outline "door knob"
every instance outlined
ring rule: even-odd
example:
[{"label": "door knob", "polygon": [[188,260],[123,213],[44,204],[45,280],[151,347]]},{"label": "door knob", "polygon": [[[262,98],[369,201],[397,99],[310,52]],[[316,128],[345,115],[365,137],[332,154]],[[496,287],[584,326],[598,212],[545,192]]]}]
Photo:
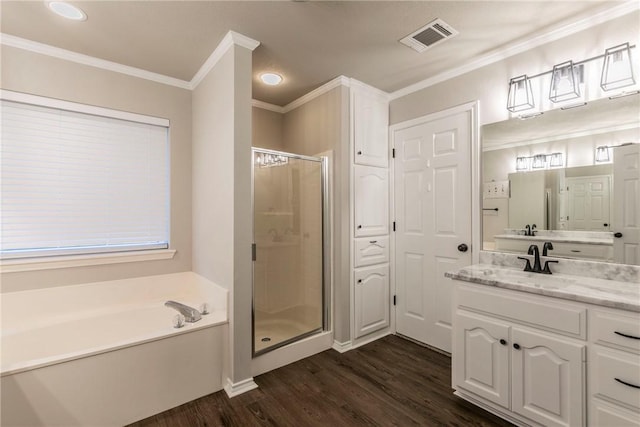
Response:
[{"label": "door knob", "polygon": [[468,250],[468,246],[467,245],[463,243],[463,244],[458,245],[457,249],[461,252],[466,252]]},{"label": "door knob", "polygon": [[614,232],[614,237],[619,238],[620,238],[624,235],[620,232],[616,232],[615,234]]}]

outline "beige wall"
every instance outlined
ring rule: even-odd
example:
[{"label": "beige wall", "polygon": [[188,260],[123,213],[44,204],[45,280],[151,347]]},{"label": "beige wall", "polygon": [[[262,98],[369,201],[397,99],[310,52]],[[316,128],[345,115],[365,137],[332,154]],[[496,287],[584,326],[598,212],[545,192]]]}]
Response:
[{"label": "beige wall", "polygon": [[[509,79],[524,74],[531,75],[552,69],[554,65],[570,59],[577,61],[603,54],[605,49],[626,42],[637,43],[640,29],[640,12],[634,12],[617,19],[598,25],[589,29],[514,56],[394,100],[390,105],[390,124],[394,124],[476,100],[480,101],[479,119],[481,125],[509,119],[506,107]],[[632,54],[638,57],[638,47]]]},{"label": "beige wall", "polygon": [[283,151],[283,114],[276,112],[256,107],[252,107],[252,146],[255,147]]},{"label": "beige wall", "polygon": [[349,87],[340,86],[320,96],[285,114],[283,123],[284,151],[306,155],[315,155],[327,151],[333,151],[334,159],[332,167],[333,219],[333,291],[333,317],[334,339],[339,342],[347,342],[350,338],[349,242]]},{"label": "beige wall", "polygon": [[229,290],[229,331],[230,357],[226,357],[225,372],[231,382],[235,383],[251,377],[251,232],[252,219],[251,200],[251,51],[241,47],[231,46],[193,93],[193,271],[204,276]]},{"label": "beige wall", "polygon": [[171,173],[171,222],[170,247],[177,251],[174,259],[152,261],[2,274],[1,291],[6,292],[159,274],[191,270],[191,91],[173,87],[129,76],[2,45],[1,58],[1,88],[9,90],[170,119]]}]

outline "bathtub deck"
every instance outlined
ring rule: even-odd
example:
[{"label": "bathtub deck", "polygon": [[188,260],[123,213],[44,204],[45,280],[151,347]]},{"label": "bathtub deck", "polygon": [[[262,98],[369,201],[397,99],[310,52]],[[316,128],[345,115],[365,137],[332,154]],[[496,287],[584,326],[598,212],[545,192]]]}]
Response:
[{"label": "bathtub deck", "polygon": [[156,426],[179,427],[211,425],[215,426],[340,426],[407,425],[511,426],[511,424],[454,396],[450,385],[451,377],[450,358],[396,336],[389,336],[343,354],[330,350],[254,378],[259,388],[229,400],[224,392],[218,392],[133,424],[130,427]]}]

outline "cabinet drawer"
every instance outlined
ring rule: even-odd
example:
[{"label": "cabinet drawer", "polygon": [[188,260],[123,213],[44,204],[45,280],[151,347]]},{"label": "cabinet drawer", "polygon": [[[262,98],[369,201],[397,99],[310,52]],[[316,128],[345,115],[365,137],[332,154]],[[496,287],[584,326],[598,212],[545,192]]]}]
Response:
[{"label": "cabinet drawer", "polygon": [[622,408],[607,404],[604,402],[597,399],[591,399],[589,403],[590,410],[589,425],[596,427],[610,426],[613,427],[640,427],[640,414],[629,411]]},{"label": "cabinet drawer", "polygon": [[640,361],[636,355],[616,350],[608,349],[594,344],[591,354],[589,369],[589,375],[591,387],[591,396],[597,397],[612,401],[616,403],[626,405],[635,410],[640,410]]},{"label": "cabinet drawer", "polygon": [[594,309],[589,311],[590,335],[592,342],[623,349],[629,351],[640,353],[640,313],[611,311]]},{"label": "cabinet drawer", "polygon": [[605,260],[611,260],[613,257],[613,245],[598,245],[590,244],[568,243],[556,242],[558,243],[553,243],[554,249],[548,253],[552,256],[568,256],[578,258],[598,259]]},{"label": "cabinet drawer", "polygon": [[360,267],[374,264],[385,263],[389,260],[389,236],[380,236],[376,237],[359,239],[355,239],[355,258],[354,263],[355,267]]},{"label": "cabinet drawer", "polygon": [[579,305],[557,302],[549,298],[516,291],[497,289],[482,289],[466,285],[458,286],[458,305],[463,308],[482,312],[512,320],[519,323],[578,338],[586,339],[586,308]]}]

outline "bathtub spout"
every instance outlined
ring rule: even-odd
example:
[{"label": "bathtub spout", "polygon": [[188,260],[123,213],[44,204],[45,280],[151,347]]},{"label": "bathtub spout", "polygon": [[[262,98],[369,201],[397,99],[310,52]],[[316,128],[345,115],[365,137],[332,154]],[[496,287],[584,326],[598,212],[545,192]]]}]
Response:
[{"label": "bathtub spout", "polygon": [[169,300],[164,305],[168,307],[172,308],[176,310],[184,316],[186,322],[194,323],[201,320],[201,313],[197,310],[193,308],[183,304],[175,301]]}]

